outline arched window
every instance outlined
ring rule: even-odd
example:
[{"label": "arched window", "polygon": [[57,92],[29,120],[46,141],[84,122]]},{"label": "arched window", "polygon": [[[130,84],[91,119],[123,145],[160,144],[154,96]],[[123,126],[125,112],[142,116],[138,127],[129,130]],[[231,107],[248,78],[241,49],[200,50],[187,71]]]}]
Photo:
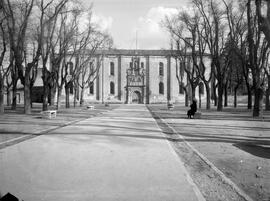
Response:
[{"label": "arched window", "polygon": [[160,76],[164,76],[164,66],[163,62],[159,62],[159,74]]},{"label": "arched window", "polygon": [[90,62],[90,66],[89,64],[90,68],[90,75],[93,75],[94,73],[94,66],[93,62]]},{"label": "arched window", "polygon": [[114,62],[110,62],[110,75],[114,75]]},{"label": "arched window", "polygon": [[159,94],[164,94],[164,85],[161,81],[159,84]]},{"label": "arched window", "polygon": [[114,82],[110,82],[110,94],[115,94],[115,87]]},{"label": "arched window", "polygon": [[92,82],[90,82],[89,87],[89,94],[93,95],[94,93],[94,83]]}]

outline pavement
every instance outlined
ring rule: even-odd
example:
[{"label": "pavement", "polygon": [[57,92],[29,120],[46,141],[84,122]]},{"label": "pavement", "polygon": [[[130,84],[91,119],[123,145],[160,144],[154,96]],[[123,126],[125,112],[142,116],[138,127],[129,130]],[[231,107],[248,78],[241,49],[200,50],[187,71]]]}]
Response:
[{"label": "pavement", "polygon": [[[114,109],[118,107],[118,105],[111,105],[107,107],[101,104],[95,104],[93,109],[87,109],[87,107],[66,108],[62,107],[57,111],[57,118],[50,119],[46,118],[42,118],[41,111],[42,105],[38,104],[34,104],[31,115],[27,115],[23,113],[23,105],[19,105],[16,110],[11,110],[9,107],[5,108],[5,114],[0,116],[0,149],[16,144],[19,142],[38,136],[40,134],[44,134],[57,128],[65,126],[84,119],[93,117]],[[49,108],[55,110],[55,107]]]},{"label": "pavement", "polygon": [[[171,128],[189,145],[199,154],[203,161],[207,163],[214,169],[219,172],[236,185],[247,195],[255,201],[270,200],[270,140],[269,136],[270,130],[270,111],[264,111],[262,116],[255,118],[252,117],[252,110],[247,110],[245,106],[236,108],[229,107],[218,113],[215,108],[208,110],[201,109],[202,114],[201,119],[187,119],[186,112],[188,108],[178,105],[172,110],[168,110],[166,105],[149,105],[150,110],[162,120],[167,126]],[[199,179],[195,176],[194,180],[205,196],[204,190],[207,192],[212,186],[205,189],[205,184],[198,185]],[[208,200],[216,200],[214,199],[205,198]],[[177,144],[182,140],[174,142]],[[192,173],[190,175],[196,175]]]},{"label": "pavement", "polygon": [[0,149],[0,193],[4,196],[8,191],[23,201],[63,201],[79,201],[83,200],[100,201],[177,201],[204,201],[203,197],[187,172],[183,164],[144,105],[120,105],[118,108],[97,116],[85,119],[78,122],[54,129],[47,133],[7,147]]}]

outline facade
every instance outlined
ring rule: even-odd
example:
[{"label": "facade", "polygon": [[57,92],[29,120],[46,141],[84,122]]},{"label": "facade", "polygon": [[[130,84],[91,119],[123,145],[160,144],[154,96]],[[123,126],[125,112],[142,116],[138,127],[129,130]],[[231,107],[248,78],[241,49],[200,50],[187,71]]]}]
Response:
[{"label": "facade", "polygon": [[[134,103],[143,104],[177,102],[183,101],[186,98],[184,92],[179,85],[179,76],[181,76],[184,84],[188,83],[186,75],[180,62],[176,58],[179,53],[175,50],[137,50],[116,49],[102,50],[96,52],[94,56],[95,59],[90,63],[99,67],[98,75],[91,85],[84,90],[84,101],[87,103],[104,103],[108,102],[113,103],[123,103],[130,104]],[[32,102],[42,102],[42,89],[43,83],[41,78],[42,74],[42,69],[38,67],[37,78],[34,84]],[[17,95],[17,101],[19,104],[23,104],[23,86],[19,84]],[[201,99],[205,98],[203,91],[203,84],[201,83],[196,92],[196,97],[200,94]],[[73,87],[70,91],[70,102],[74,101],[73,92]],[[62,90],[61,101],[65,101],[65,90]],[[75,95],[77,96],[76,100],[79,102],[80,95]],[[189,65],[192,66],[191,59],[188,59]],[[73,65],[74,67],[75,61],[72,61]],[[6,96],[4,100],[6,101]]]},{"label": "facade", "polygon": [[84,97],[86,102],[99,102],[132,103],[138,103],[147,104],[154,103],[177,102],[183,100],[184,98],[183,90],[180,89],[176,71],[181,67],[176,58],[177,51],[169,50],[129,50],[114,49],[97,52],[96,55],[97,58],[102,58],[100,61],[101,63],[99,75],[94,82],[92,87],[87,90]]}]

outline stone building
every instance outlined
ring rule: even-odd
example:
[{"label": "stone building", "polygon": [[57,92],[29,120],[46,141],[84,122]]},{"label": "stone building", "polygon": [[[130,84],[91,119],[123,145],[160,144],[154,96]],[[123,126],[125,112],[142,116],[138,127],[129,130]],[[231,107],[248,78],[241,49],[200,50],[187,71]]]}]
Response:
[{"label": "stone building", "polygon": [[[177,62],[176,57],[177,52],[172,50],[135,50],[113,49],[97,52],[95,56],[98,58],[102,57],[99,75],[87,92],[85,92],[85,102],[104,102],[127,103],[142,103],[146,104],[153,103],[164,103],[169,101],[176,102],[182,100],[184,96],[183,92],[180,88],[177,78],[177,68],[180,72],[181,65]],[[186,78],[184,78],[184,82],[186,82]]]},{"label": "stone building", "polygon": [[[176,50],[137,50],[115,49],[97,51],[94,56],[93,65],[100,66],[96,79],[91,83],[92,85],[84,90],[84,101],[87,103],[103,103],[107,102],[114,103],[128,103],[126,104],[137,103],[144,104],[159,103],[176,102],[183,101],[185,97],[183,89],[180,86],[176,75],[182,77],[182,83],[187,83],[187,78],[183,68],[180,63],[176,58],[178,53]],[[33,88],[32,101],[35,102],[42,102],[42,89],[43,83],[41,78],[42,74],[42,68],[38,68],[36,81]],[[17,101],[19,104],[23,104],[23,86],[19,83],[17,94]],[[201,99],[205,98],[203,91],[205,91],[200,87],[196,87],[196,97],[198,97],[200,91]],[[73,93],[75,91],[72,87],[70,90],[70,102],[73,102],[74,98]],[[65,90],[62,90],[61,98],[61,102],[65,102]],[[189,65],[192,66],[191,59],[188,59]],[[72,61],[73,65],[71,66],[75,66],[75,61]],[[79,103],[79,97],[77,94],[77,100]]]}]

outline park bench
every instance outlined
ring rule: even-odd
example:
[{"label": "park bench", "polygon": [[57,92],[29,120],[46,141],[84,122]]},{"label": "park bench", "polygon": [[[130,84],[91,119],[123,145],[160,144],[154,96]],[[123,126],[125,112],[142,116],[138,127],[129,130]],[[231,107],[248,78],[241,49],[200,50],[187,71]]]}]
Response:
[{"label": "park bench", "polygon": [[52,118],[56,118],[57,112],[57,110],[49,110],[45,111],[42,111],[41,113],[43,118],[47,118],[51,119]]},{"label": "park bench", "polygon": [[174,108],[174,104],[172,103],[168,103],[167,106],[169,110],[172,110]]},{"label": "park bench", "polygon": [[202,113],[197,111],[193,116],[194,119],[201,119]]},{"label": "park bench", "polygon": [[93,105],[89,105],[88,107],[87,105],[87,109],[93,110],[95,107]]}]

